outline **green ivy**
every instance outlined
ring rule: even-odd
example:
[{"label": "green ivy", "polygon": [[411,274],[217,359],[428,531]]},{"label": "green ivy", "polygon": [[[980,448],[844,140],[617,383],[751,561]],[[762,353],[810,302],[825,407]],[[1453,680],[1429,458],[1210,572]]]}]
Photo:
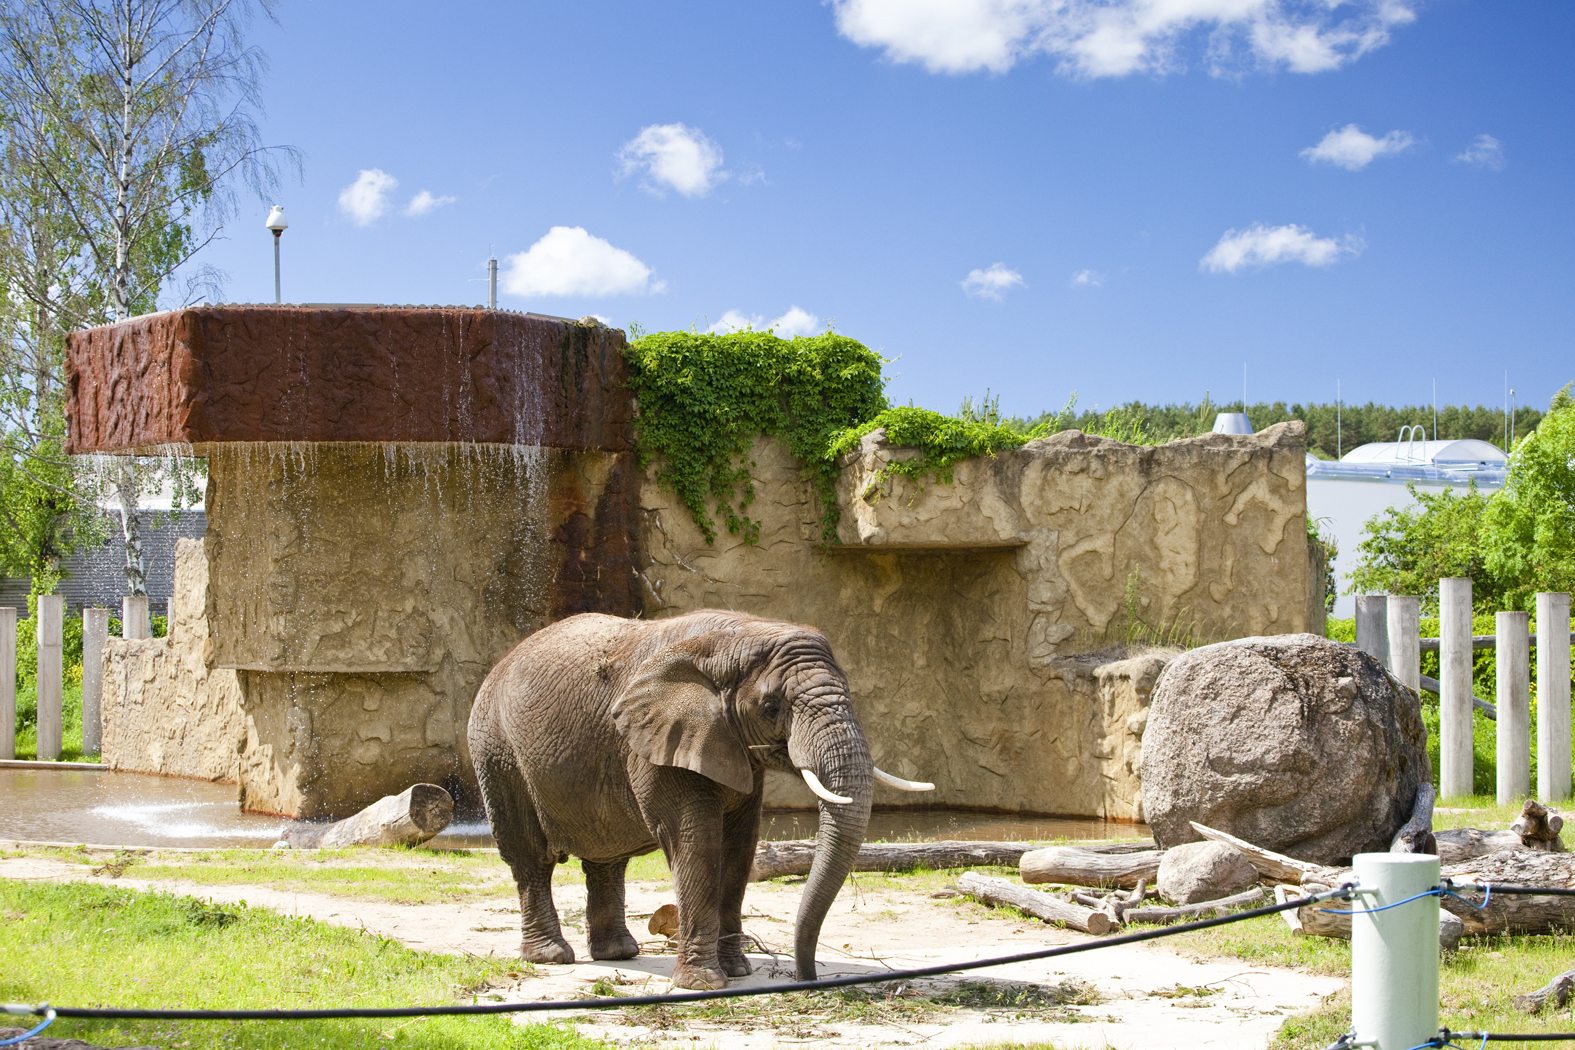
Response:
[{"label": "green ivy", "polygon": [[1004,449],[1017,447],[1041,435],[1042,427],[1019,433],[988,418],[977,418],[967,411],[957,416],[946,416],[930,410],[909,406],[899,406],[882,412],[840,434],[828,449],[828,460],[834,464],[836,457],[856,449],[862,438],[876,429],[885,428],[888,445],[919,449],[920,456],[906,460],[891,459],[870,482],[877,487],[895,475],[903,475],[919,483],[931,476],[943,485],[953,483],[955,463],[967,458],[991,456]]},{"label": "green ivy", "polygon": [[834,333],[785,340],[771,333],[745,330],[728,334],[677,332],[642,334],[628,344],[627,355],[638,410],[634,425],[642,468],[659,456],[656,478],[679,496],[710,544],[717,536],[712,506],[729,531],[751,543],[758,539],[760,523],[746,515],[755,495],[748,456],[754,437],[762,434],[785,439],[792,454],[799,458],[821,504],[823,540],[834,543],[839,512],[835,488],[837,470],[831,444],[842,433],[886,409],[880,356],[854,340]]}]

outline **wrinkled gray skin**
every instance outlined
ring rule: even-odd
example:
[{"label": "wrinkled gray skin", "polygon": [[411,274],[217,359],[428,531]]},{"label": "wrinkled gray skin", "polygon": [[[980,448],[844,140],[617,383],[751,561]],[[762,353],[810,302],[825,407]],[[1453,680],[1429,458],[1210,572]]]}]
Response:
[{"label": "wrinkled gray skin", "polygon": [[809,769],[831,792],[853,799],[844,805],[820,802],[818,849],[796,919],[795,960],[799,979],[813,979],[818,934],[830,905],[849,873],[866,831],[872,795],[872,760],[845,679],[824,636],[810,627],[709,610],[651,622],[588,613],[565,619],[525,639],[494,668],[480,688],[468,728],[469,745],[495,838],[520,890],[523,958],[537,962],[573,962],[550,896],[553,865],[579,856],[587,885],[586,921],[591,953],[596,959],[626,959],[639,951],[625,924],[624,875],[629,858],[662,849],[672,870],[679,908],[678,956],[672,982],[682,988],[712,989],[753,971],[743,951],[741,908],[757,840],[764,771]]}]

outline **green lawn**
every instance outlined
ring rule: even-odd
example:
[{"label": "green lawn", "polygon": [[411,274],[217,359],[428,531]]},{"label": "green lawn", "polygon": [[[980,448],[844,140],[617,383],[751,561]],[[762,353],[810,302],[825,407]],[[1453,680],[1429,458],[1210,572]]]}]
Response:
[{"label": "green lawn", "polygon": [[[469,1001],[493,988],[530,980],[530,966],[517,961],[414,952],[390,939],[255,908],[218,906],[192,898],[84,884],[43,884],[0,879],[0,1001],[138,1007],[246,1008],[422,1005]],[[57,1020],[47,1034],[107,1046],[142,1045],[220,1050],[280,1050],[309,1046],[331,1050],[399,1045],[429,1048],[568,1050],[602,1046],[558,1025],[513,1026],[507,1019],[488,1017],[281,1022],[131,1021]]]}]

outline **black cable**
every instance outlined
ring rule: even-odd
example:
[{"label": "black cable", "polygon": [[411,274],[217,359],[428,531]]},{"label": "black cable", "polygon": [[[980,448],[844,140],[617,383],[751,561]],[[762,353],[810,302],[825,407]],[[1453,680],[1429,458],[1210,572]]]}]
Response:
[{"label": "black cable", "polygon": [[[1197,921],[1088,942],[963,963],[789,983],[659,995],[422,1007],[222,1010],[52,1007],[58,1017],[163,1020],[294,1020],[348,1018],[382,1018],[522,1013],[682,1004],[714,1000],[827,989],[914,979],[1075,954],[1107,947],[1159,939],[1287,911],[1328,900],[1349,899],[1354,887],[1348,886],[1291,901]],[[31,1012],[40,1017],[49,1006],[40,1005]]]}]

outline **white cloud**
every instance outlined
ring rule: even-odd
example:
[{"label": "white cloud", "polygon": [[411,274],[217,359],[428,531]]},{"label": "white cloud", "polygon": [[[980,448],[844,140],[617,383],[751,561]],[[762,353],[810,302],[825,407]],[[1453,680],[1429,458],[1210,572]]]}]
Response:
[{"label": "white cloud", "polygon": [[892,62],[918,62],[931,72],[962,73],[984,70],[999,74],[1037,53],[1053,56],[1064,74],[1085,77],[1120,76],[1136,72],[1165,72],[1182,66],[1176,54],[1187,36],[1207,33],[1209,65],[1217,75],[1231,66],[1233,44],[1239,39],[1258,66],[1315,72],[1336,68],[1388,42],[1390,29],[1414,21],[1413,0],[1132,0],[831,0],[839,33],[858,45],[881,48]]},{"label": "white cloud", "polygon": [[356,181],[343,189],[338,197],[338,205],[357,225],[364,226],[369,225],[388,211],[391,192],[398,186],[398,180],[379,169],[362,169]]},{"label": "white cloud", "polygon": [[1288,262],[1300,262],[1309,266],[1325,266],[1333,263],[1345,254],[1358,255],[1366,245],[1359,238],[1348,237],[1341,241],[1330,238],[1318,238],[1310,230],[1295,224],[1273,227],[1257,224],[1247,229],[1227,231],[1213,249],[1200,260],[1200,269],[1216,273],[1235,273],[1247,268],[1262,268]]},{"label": "white cloud", "polygon": [[408,216],[421,216],[427,214],[439,207],[457,202],[454,196],[435,196],[424,189],[411,199],[404,212]]},{"label": "white cloud", "polygon": [[1502,169],[1505,163],[1501,142],[1491,135],[1483,134],[1478,136],[1466,150],[1454,158],[1455,162],[1465,163],[1496,170]]},{"label": "white cloud", "polygon": [[1312,163],[1327,162],[1351,171],[1361,170],[1377,157],[1402,152],[1414,145],[1414,138],[1407,132],[1395,130],[1380,138],[1369,135],[1353,123],[1339,130],[1328,132],[1316,146],[1302,150],[1299,155]]},{"label": "white cloud", "polygon": [[820,318],[804,310],[795,304],[790,306],[787,312],[777,318],[771,323],[770,327],[779,337],[788,338],[799,335],[813,335],[820,327]]},{"label": "white cloud", "polygon": [[1083,269],[1074,274],[1071,279],[1070,284],[1075,287],[1099,287],[1103,281],[1103,275],[1090,269]]},{"label": "white cloud", "polygon": [[598,297],[664,292],[666,283],[652,279],[653,271],[632,254],[588,233],[583,227],[555,226],[526,251],[507,257],[502,282],[506,293],[523,296],[583,296]]},{"label": "white cloud", "polygon": [[767,324],[762,314],[749,315],[735,309],[727,310],[719,321],[709,327],[708,332],[725,334],[743,330],[768,330],[783,338],[791,338],[798,335],[812,335],[821,328],[821,319],[794,304],[783,314]]},{"label": "white cloud", "polygon": [[687,196],[703,196],[729,174],[720,170],[723,159],[723,151],[698,129],[676,124],[646,126],[619,153],[625,176],[636,169],[643,170],[647,178],[646,187],[659,194],[664,186]]},{"label": "white cloud", "polygon": [[1009,269],[1000,263],[995,263],[985,270],[973,269],[960,284],[964,291],[971,296],[988,298],[999,301],[1003,299],[1005,292],[1014,286],[1022,286],[1024,282],[1021,274]]},{"label": "white cloud", "polygon": [[738,310],[730,309],[724,313],[720,320],[708,328],[708,332],[715,334],[726,334],[737,331],[761,328],[764,324],[764,317],[760,315],[747,315]]}]

